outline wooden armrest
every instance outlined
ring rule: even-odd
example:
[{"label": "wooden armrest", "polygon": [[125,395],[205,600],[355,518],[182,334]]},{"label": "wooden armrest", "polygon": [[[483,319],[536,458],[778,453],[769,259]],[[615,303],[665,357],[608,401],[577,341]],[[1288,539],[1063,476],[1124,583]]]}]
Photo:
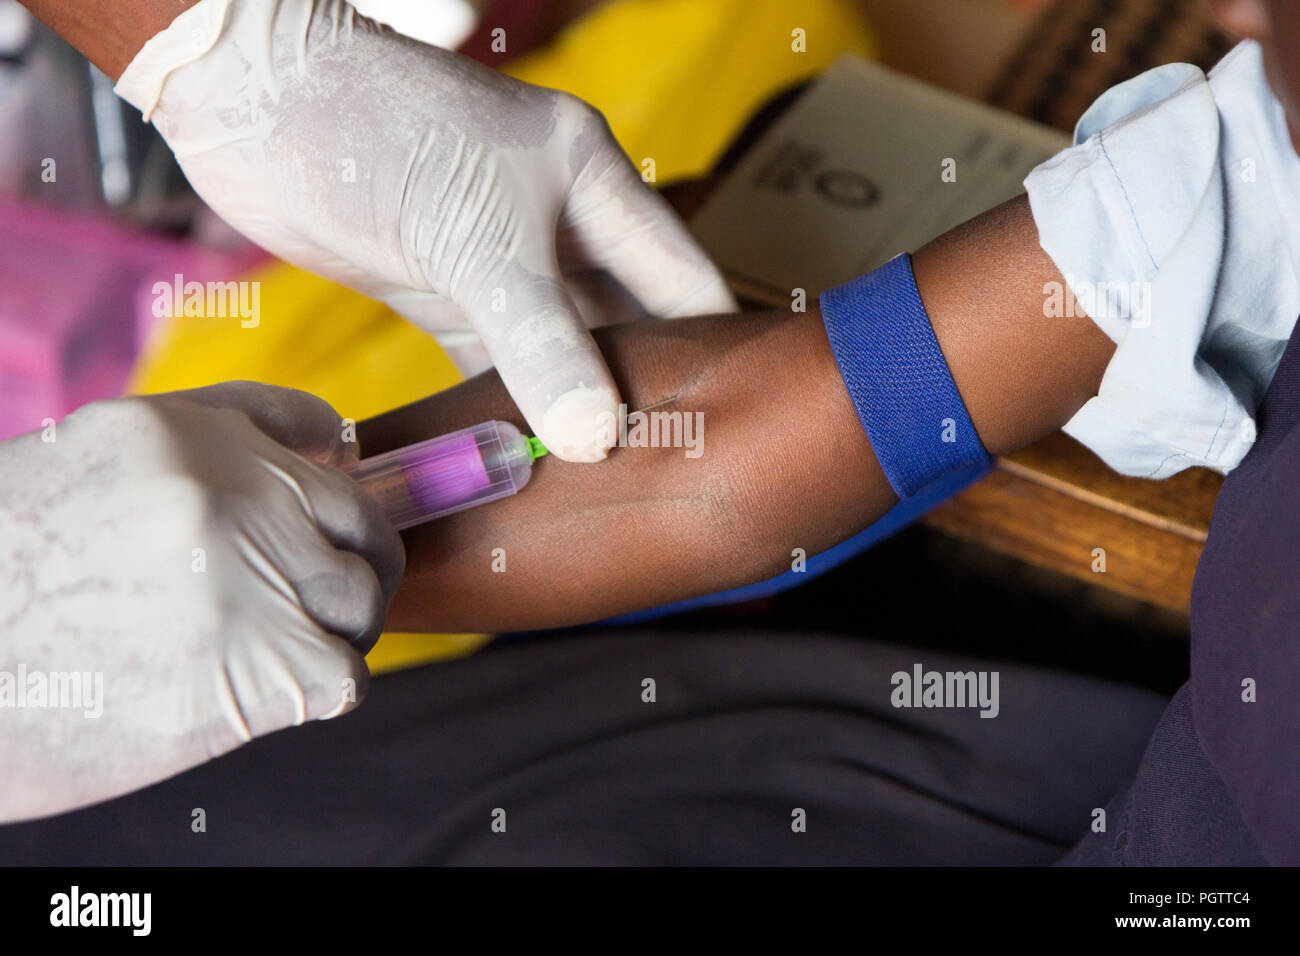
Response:
[{"label": "wooden armrest", "polygon": [[925,516],[925,525],[996,551],[1183,614],[1187,613],[1195,568],[1202,551],[1222,476],[1206,469],[1191,469],[1161,482],[1119,476],[1083,446],[1059,432],[1022,451],[998,459],[994,473]]}]

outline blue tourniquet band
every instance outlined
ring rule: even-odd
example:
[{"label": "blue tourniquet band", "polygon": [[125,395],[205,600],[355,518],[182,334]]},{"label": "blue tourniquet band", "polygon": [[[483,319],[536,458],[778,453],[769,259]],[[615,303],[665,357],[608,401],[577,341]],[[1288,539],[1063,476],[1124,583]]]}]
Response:
[{"label": "blue tourniquet band", "polygon": [[[856,535],[820,553],[808,556],[805,568],[731,590],[628,614],[603,622],[609,624],[640,625],[674,613],[774,595],[827,573],[893,534],[986,475],[993,466],[958,393],[917,292],[909,256],[900,256],[874,272],[821,295],[825,325],[839,368],[866,433],[900,501],[886,515]],[[503,635],[498,641],[522,638],[532,635]]]},{"label": "blue tourniquet band", "polygon": [[986,467],[991,460],[974,427],[936,339],[916,285],[909,254],[896,257],[878,269],[821,294],[821,308],[828,337],[845,384],[870,443],[894,491],[904,500],[947,473],[977,463]]}]

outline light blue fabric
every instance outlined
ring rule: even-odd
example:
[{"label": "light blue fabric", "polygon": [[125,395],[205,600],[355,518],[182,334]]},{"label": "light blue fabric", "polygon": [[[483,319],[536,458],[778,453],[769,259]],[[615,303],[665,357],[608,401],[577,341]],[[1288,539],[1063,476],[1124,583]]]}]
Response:
[{"label": "light blue fabric", "polygon": [[[1041,244],[1078,296],[1078,305],[1118,346],[1097,394],[1064,427],[1121,473],[1160,479],[1196,464],[1227,472],[1240,462],[1255,441],[1254,415],[1300,312],[1300,163],[1291,144],[1283,110],[1267,85],[1259,45],[1243,41],[1208,76],[1186,63],[1159,67],[1108,91],[1085,113],[1076,128],[1074,146],[1035,169],[1025,181]],[[1045,315],[1060,314],[1058,290],[1044,288]]]}]

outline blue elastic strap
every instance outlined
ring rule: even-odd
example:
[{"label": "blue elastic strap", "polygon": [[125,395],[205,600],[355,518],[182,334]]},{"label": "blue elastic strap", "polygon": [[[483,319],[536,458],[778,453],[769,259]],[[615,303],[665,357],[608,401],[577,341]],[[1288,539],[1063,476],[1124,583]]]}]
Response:
[{"label": "blue elastic strap", "polygon": [[853,404],[874,451],[890,483],[900,499],[910,498],[932,481],[951,470],[991,463],[955,384],[918,293],[909,255],[903,254],[874,271],[821,294],[821,307],[829,341]]},{"label": "blue elastic strap", "polygon": [[847,389],[875,453],[900,500],[884,517],[848,540],[807,559],[804,572],[789,571],[763,582],[612,618],[606,623],[637,624],[682,611],[759,598],[784,591],[824,574],[917,520],[920,516],[988,474],[993,462],[982,444],[952,378],[916,288],[910,257],[902,254],[869,274],[821,294],[821,308],[828,337]]},{"label": "blue elastic strap", "polygon": [[874,451],[901,502],[875,523],[827,551],[808,557],[804,572],[791,571],[750,585],[607,619],[603,624],[641,624],[673,613],[759,598],[790,589],[830,571],[915,521],[923,514],[988,474],[993,463],[979,438],[950,373],[917,290],[909,256],[902,255],[869,274],[821,294],[821,307],[828,337],[848,391]]}]

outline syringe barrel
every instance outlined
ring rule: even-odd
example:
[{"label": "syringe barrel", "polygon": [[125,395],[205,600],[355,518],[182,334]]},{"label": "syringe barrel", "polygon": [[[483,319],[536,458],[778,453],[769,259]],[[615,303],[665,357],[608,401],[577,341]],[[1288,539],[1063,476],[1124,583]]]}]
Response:
[{"label": "syringe barrel", "polygon": [[343,469],[380,503],[399,530],[515,494],[529,482],[533,459],[527,438],[514,426],[502,421],[490,421],[361,460]]}]

